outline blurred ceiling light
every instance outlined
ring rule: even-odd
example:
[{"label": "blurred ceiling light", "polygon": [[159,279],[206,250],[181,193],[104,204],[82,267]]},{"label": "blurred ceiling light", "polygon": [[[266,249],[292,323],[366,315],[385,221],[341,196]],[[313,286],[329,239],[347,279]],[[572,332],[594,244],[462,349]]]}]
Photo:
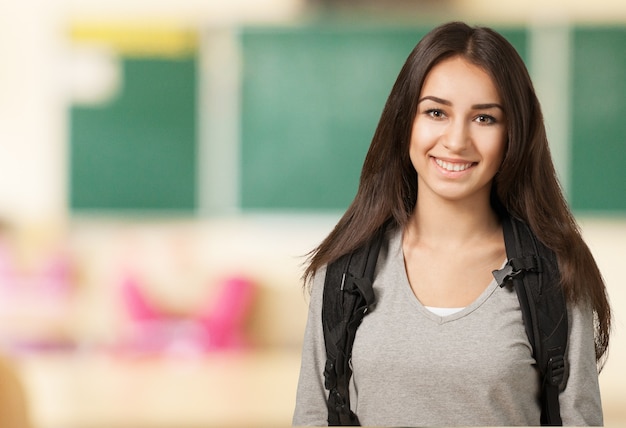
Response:
[{"label": "blurred ceiling light", "polygon": [[101,105],[113,99],[121,91],[122,81],[121,64],[117,55],[112,49],[99,46],[74,46],[70,52],[66,76],[69,99],[73,104],[90,105]]}]

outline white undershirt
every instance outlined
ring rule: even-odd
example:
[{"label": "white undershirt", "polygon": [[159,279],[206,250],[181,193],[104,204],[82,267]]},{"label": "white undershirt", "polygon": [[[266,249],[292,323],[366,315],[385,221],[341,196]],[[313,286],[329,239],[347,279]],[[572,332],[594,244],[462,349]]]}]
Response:
[{"label": "white undershirt", "polygon": [[463,307],[459,308],[436,307],[427,306],[424,307],[429,310],[435,314],[442,317],[448,316],[456,313],[459,312],[464,309]]}]

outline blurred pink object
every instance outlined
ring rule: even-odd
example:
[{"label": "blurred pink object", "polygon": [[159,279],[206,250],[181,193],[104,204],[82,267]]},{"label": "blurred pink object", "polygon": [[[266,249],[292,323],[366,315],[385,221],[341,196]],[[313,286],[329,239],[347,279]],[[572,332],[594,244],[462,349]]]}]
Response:
[{"label": "blurred pink object", "polygon": [[251,281],[242,277],[231,277],[221,283],[219,292],[197,312],[183,316],[169,313],[149,300],[136,278],[128,275],[123,282],[121,291],[124,307],[131,323],[130,335],[123,342],[123,347],[126,351],[145,353],[178,353],[189,354],[229,349],[239,349],[247,345],[245,338],[245,322],[254,301],[255,287]]},{"label": "blurred pink object", "polygon": [[[73,347],[75,340],[71,333],[69,313],[71,314],[75,289],[72,276],[72,265],[69,255],[61,250],[56,250],[26,264],[21,264],[12,249],[0,241],[0,323],[2,327],[0,336],[0,346],[16,353],[35,351],[67,349]],[[22,326],[30,326],[23,330]]]},{"label": "blurred pink object", "polygon": [[134,276],[128,275],[123,281],[121,289],[122,298],[129,315],[134,322],[143,322],[156,321],[163,317],[151,303],[147,299],[140,288],[137,280]]},{"label": "blurred pink object", "polygon": [[212,347],[220,348],[229,347],[240,347],[245,345],[244,330],[244,324],[253,302],[255,293],[255,289],[252,282],[242,277],[234,277],[226,280],[222,285],[221,291],[215,300],[209,303],[205,309],[200,312],[198,319],[205,327],[209,333],[210,341]]}]

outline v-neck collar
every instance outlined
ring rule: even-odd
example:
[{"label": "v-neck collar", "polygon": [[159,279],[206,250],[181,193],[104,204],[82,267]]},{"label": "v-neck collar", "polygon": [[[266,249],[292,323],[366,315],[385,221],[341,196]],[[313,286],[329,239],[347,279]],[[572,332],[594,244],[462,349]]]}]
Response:
[{"label": "v-neck collar", "polygon": [[[400,276],[402,284],[399,284],[406,296],[413,304],[419,312],[428,319],[438,324],[442,324],[450,322],[466,317],[480,307],[494,292],[499,287],[494,277],[485,289],[472,303],[460,310],[452,314],[445,316],[440,316],[434,313],[423,305],[415,295],[409,282],[404,259],[404,253],[402,247],[402,231],[399,227],[393,235],[389,243],[390,255],[397,254],[397,257],[392,257],[392,262],[397,264],[394,268],[404,273]],[[504,266],[506,260],[501,264]]]}]

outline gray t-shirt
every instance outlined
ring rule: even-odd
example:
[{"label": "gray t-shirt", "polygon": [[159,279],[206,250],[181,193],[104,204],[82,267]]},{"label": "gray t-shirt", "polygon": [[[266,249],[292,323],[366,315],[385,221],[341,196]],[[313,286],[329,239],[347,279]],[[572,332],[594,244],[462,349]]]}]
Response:
[{"label": "gray t-shirt", "polygon": [[[352,356],[351,406],[364,426],[531,426],[540,424],[539,385],[538,374],[525,331],[517,295],[512,289],[498,287],[494,279],[472,304],[454,314],[442,317],[425,308],[414,295],[407,278],[401,244],[403,235],[400,230],[390,231],[388,244],[381,249],[374,286],[377,302],[375,309],[365,317],[357,332]],[[592,312],[588,307],[569,307],[570,332],[567,356],[569,375],[566,388],[560,393],[561,413],[564,425],[603,425],[603,420],[594,349]],[[293,422],[295,426],[327,426],[326,396],[323,374],[325,355],[321,317],[322,298],[325,269],[321,270],[314,276]]]}]

